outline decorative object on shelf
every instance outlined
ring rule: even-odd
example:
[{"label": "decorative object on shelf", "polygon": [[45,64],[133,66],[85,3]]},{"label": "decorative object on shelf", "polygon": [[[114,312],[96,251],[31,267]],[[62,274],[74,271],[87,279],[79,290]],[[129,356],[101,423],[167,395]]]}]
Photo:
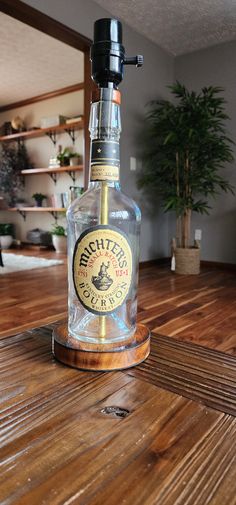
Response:
[{"label": "decorative object on shelf", "polygon": [[13,240],[14,231],[14,227],[13,224],[9,223],[0,223],[0,246],[2,250],[7,249],[11,247]]},{"label": "decorative object on shelf", "polygon": [[44,201],[47,197],[48,196],[41,194],[43,193],[36,193],[32,195],[32,198],[35,200],[37,208],[38,207],[42,207],[43,199]]},{"label": "decorative object on shelf", "polygon": [[26,237],[28,242],[29,242],[36,245],[47,246],[51,246],[52,244],[52,236],[50,232],[37,228],[28,231]]},{"label": "decorative object on shelf", "polygon": [[62,146],[60,145],[59,144],[58,149],[57,159],[61,167],[62,166],[68,166],[70,162],[70,155],[71,153],[69,148],[67,147],[62,150]]},{"label": "decorative object on shelf", "polygon": [[73,124],[73,123],[81,121],[83,118],[82,114],[81,116],[80,114],[79,116],[71,118],[66,119],[66,124]]},{"label": "decorative object on shelf", "polygon": [[81,157],[79,153],[75,152],[72,151],[71,148],[67,147],[62,150],[62,146],[60,144],[58,147],[58,153],[56,159],[58,163],[59,161],[60,166],[67,166],[71,165],[72,167],[75,166],[79,165],[79,164]]},{"label": "decorative object on shelf", "polygon": [[17,198],[14,205],[15,208],[29,207],[29,202],[25,201],[27,200],[23,198]]},{"label": "decorative object on shelf", "polygon": [[19,116],[16,116],[16,117],[12,119],[11,124],[12,128],[17,132],[21,132],[25,130],[25,127],[23,119]]},{"label": "decorative object on shelf", "polygon": [[72,202],[76,199],[80,197],[83,193],[84,192],[84,188],[83,187],[75,186],[70,186],[70,198],[71,202]]},{"label": "decorative object on shelf", "polygon": [[62,201],[62,207],[66,208],[66,210],[69,206],[71,202],[71,194],[68,190],[67,192],[63,192],[61,195]]},{"label": "decorative object on shelf", "polygon": [[56,156],[54,155],[50,157],[49,162],[49,168],[58,168],[60,165],[60,163],[57,157],[57,154]]},{"label": "decorative object on shelf", "polygon": [[12,144],[2,143],[2,149],[0,155],[0,188],[1,196],[5,198],[10,206],[14,206],[16,199],[19,194],[24,188],[24,180],[21,174],[22,164],[22,152],[25,156],[26,151],[22,145],[16,145]]},{"label": "decorative object on shelf", "polygon": [[66,123],[66,117],[61,115],[58,115],[50,117],[45,117],[41,118],[40,123],[40,127],[42,128],[46,128],[58,126]]},{"label": "decorative object on shelf", "polygon": [[66,254],[67,250],[67,240],[65,228],[63,226],[55,224],[51,232],[53,245],[57,253],[61,253]]},{"label": "decorative object on shelf", "polygon": [[151,102],[144,133],[143,167],[138,176],[138,186],[148,190],[149,199],[152,195],[155,202],[159,195],[163,203],[164,211],[176,211],[176,227],[175,272],[181,274],[197,274],[200,270],[200,252],[199,247],[190,247],[191,221],[192,212],[208,214],[210,207],[208,203],[208,197],[216,197],[219,191],[229,191],[233,193],[233,187],[219,172],[224,169],[226,163],[233,161],[232,140],[227,136],[225,122],[228,118],[225,112],[225,100],[220,94],[224,89],[217,87],[205,87],[198,93],[188,91],[181,83],[177,82],[169,88],[176,99],[172,102],[164,100],[158,100]]},{"label": "decorative object on shelf", "polygon": [[68,324],[58,325],[53,334],[54,344],[54,353],[57,359],[67,365],[88,370],[117,370],[131,367],[145,360],[150,350],[150,334],[148,328],[137,323],[137,284],[139,253],[139,239],[141,215],[137,204],[121,192],[119,184],[119,141],[121,128],[120,121],[120,108],[121,96],[118,87],[123,78],[123,64],[142,66],[143,56],[126,58],[122,38],[122,25],[118,20],[105,18],[96,21],[94,27],[94,41],[91,47],[92,76],[95,82],[90,115],[91,153],[91,165],[90,188],[70,206],[67,212],[68,230],[68,270],[69,290],[68,297],[69,317]]},{"label": "decorative object on shelf", "polygon": [[52,207],[58,208],[62,208],[63,207],[62,194],[63,193],[54,193],[51,197]]},{"label": "decorative object on shelf", "polygon": [[71,167],[76,166],[80,164],[81,158],[80,154],[76,152],[71,152],[69,158],[69,163]]}]

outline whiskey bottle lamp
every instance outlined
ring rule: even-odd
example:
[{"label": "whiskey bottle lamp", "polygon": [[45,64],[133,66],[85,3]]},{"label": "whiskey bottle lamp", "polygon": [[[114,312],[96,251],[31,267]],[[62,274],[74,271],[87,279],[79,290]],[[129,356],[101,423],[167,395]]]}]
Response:
[{"label": "whiskey bottle lamp", "polygon": [[97,86],[92,98],[90,118],[91,150],[91,167],[89,188],[81,197],[74,201],[67,211],[68,227],[68,274],[69,280],[68,307],[69,313],[68,324],[62,324],[55,329],[53,336],[55,357],[63,363],[76,368],[88,370],[117,370],[131,367],[143,361],[148,356],[150,349],[150,337],[148,327],[136,323],[137,315],[137,296],[139,253],[139,242],[141,215],[137,204],[121,192],[119,181],[120,162],[119,143],[121,129],[120,116],[120,106],[121,98],[118,86],[122,80],[124,65],[142,66],[143,60],[142,56],[126,58],[122,38],[122,26],[119,21],[112,19],[99,19],[94,26],[94,40],[91,50],[92,77]]}]

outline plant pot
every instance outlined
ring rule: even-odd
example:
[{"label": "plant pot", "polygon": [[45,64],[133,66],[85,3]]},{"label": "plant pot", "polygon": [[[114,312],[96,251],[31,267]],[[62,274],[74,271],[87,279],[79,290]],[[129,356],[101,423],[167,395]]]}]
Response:
[{"label": "plant pot", "polygon": [[71,165],[70,164],[70,159],[67,157],[64,158],[58,162],[60,162],[60,166],[62,167]]},{"label": "plant pot", "polygon": [[70,166],[75,166],[79,165],[79,157],[75,156],[77,157],[74,157],[70,158]]},{"label": "plant pot", "polygon": [[175,273],[185,275],[196,275],[200,273],[200,249],[195,247],[190,248],[176,248],[175,253]]},{"label": "plant pot", "polygon": [[35,201],[35,207],[42,207],[42,201]]},{"label": "plant pot", "polygon": [[1,249],[6,249],[10,248],[10,245],[11,247],[13,241],[13,237],[10,235],[1,235],[0,237],[0,241]]},{"label": "plant pot", "polygon": [[64,236],[56,235],[52,235],[52,239],[53,245],[57,253],[67,254],[67,238]]}]

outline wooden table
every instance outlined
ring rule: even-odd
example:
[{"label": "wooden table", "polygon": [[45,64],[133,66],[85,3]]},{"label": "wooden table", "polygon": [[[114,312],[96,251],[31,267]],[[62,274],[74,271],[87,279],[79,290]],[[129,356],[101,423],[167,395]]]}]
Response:
[{"label": "wooden table", "polygon": [[136,368],[123,372],[101,373],[83,372],[68,368],[56,362],[51,353],[51,339],[52,325],[1,339],[1,442],[0,503],[6,505],[62,505],[123,505],[236,505],[236,420],[236,359],[231,356],[188,343],[179,342],[171,338],[153,335],[152,354],[146,362]]}]

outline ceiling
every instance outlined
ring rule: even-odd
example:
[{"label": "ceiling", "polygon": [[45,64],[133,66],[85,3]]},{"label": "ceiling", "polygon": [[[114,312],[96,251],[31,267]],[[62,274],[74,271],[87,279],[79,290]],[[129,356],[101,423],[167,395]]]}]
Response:
[{"label": "ceiling", "polygon": [[231,40],[236,39],[236,0],[122,0],[97,0],[95,1],[114,16],[119,18],[140,33],[141,33],[167,51],[175,56],[187,53]]},{"label": "ceiling", "polygon": [[83,53],[7,15],[0,13],[0,66],[1,70],[0,89],[0,106],[16,102],[78,83],[83,81]]}]

